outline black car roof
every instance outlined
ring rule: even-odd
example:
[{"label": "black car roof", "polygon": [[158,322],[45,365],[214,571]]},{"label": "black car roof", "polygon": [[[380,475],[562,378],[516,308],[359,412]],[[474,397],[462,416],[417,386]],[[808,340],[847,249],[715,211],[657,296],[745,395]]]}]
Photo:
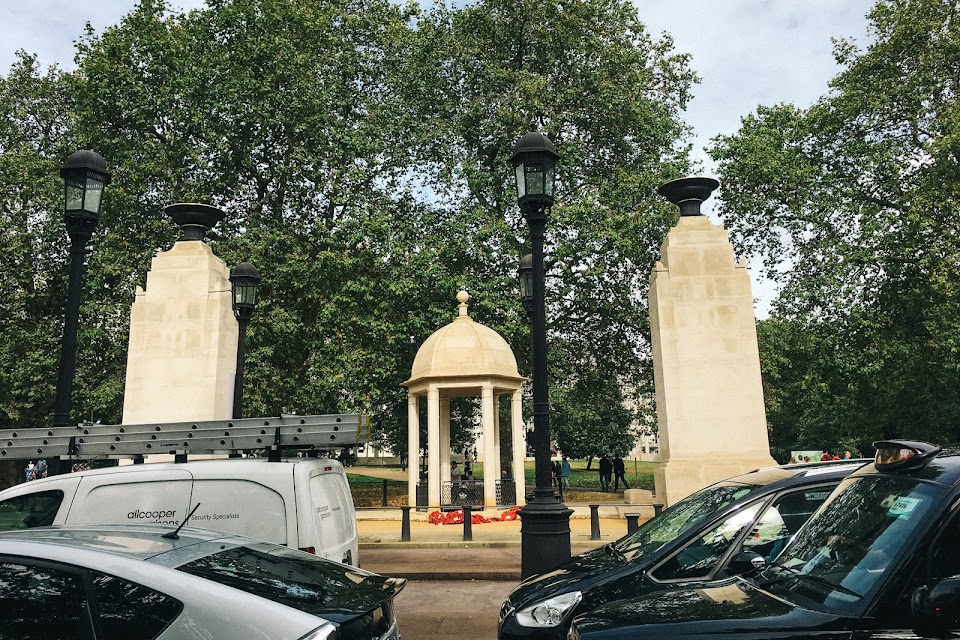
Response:
[{"label": "black car roof", "polygon": [[748,473],[725,480],[723,483],[740,483],[759,487],[780,483],[784,485],[791,485],[800,481],[800,483],[826,481],[841,479],[870,462],[870,458],[850,460],[783,465],[758,469]]},{"label": "black car roof", "polygon": [[856,472],[856,476],[863,476],[879,474],[893,474],[907,476],[953,486],[960,484],[960,448],[956,447],[943,448],[945,449],[920,468],[896,469],[878,469],[872,464],[866,466]]}]

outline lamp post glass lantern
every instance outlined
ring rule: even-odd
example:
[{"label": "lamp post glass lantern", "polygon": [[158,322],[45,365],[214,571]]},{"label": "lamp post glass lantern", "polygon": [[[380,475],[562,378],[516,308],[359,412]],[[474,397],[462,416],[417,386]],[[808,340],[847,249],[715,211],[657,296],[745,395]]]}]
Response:
[{"label": "lamp post glass lantern", "polygon": [[521,294],[528,305],[531,327],[535,475],[536,483],[533,497],[519,512],[522,522],[521,577],[525,578],[553,569],[570,558],[570,541],[569,518],[572,513],[555,494],[552,480],[547,373],[547,351],[545,309],[545,280],[543,250],[546,222],[554,201],[555,173],[558,156],[552,143],[543,133],[531,132],[521,137],[514,147],[510,160],[514,170],[519,206],[529,226],[532,254],[521,262],[520,275]]},{"label": "lamp post glass lantern", "polygon": [[532,312],[533,298],[534,298],[533,291],[534,287],[533,280],[533,258],[531,254],[526,254],[521,261],[518,270],[518,279],[521,299],[528,314]]},{"label": "lamp post glass lantern", "polygon": [[233,418],[238,419],[242,417],[243,379],[244,369],[246,328],[253,315],[257,299],[257,292],[260,280],[260,276],[257,270],[251,263],[241,262],[234,269],[230,276],[232,288],[232,306],[234,314],[238,322],[238,336],[237,357],[233,403]]},{"label": "lamp post glass lantern", "polygon": [[[68,287],[67,303],[65,308],[63,336],[58,373],[53,426],[69,426],[71,422],[70,415],[73,378],[75,374],[80,301],[86,254],[86,245],[97,228],[104,189],[111,179],[103,157],[91,150],[81,150],[70,155],[60,170],[60,175],[64,183],[64,220],[70,243],[71,266]],[[48,462],[49,475],[56,475],[59,471],[58,460]]]}]

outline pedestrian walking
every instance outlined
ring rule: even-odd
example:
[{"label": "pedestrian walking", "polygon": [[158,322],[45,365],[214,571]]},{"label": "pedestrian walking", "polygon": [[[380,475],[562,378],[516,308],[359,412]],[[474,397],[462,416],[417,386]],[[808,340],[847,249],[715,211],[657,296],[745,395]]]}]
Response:
[{"label": "pedestrian walking", "polygon": [[599,470],[601,491],[606,492],[610,490],[612,475],[612,465],[610,459],[604,453],[599,460]]},{"label": "pedestrian walking", "polygon": [[564,488],[569,488],[570,486],[571,466],[566,456],[563,456],[561,466],[561,477],[562,483]]},{"label": "pedestrian walking", "polygon": [[623,458],[617,455],[613,461],[614,483],[614,492],[619,491],[619,485],[621,480],[625,489],[630,489],[625,477],[625,466]]}]

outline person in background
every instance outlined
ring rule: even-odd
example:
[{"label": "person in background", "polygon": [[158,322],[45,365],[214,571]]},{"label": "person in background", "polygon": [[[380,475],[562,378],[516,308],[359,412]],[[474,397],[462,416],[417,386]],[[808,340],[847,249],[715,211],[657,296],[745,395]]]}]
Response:
[{"label": "person in background", "polygon": [[566,456],[563,456],[561,466],[561,477],[562,483],[564,488],[569,488],[570,486],[571,466]]},{"label": "person in background", "polygon": [[28,482],[34,480],[36,476],[35,475],[35,466],[32,460],[29,460],[25,470],[26,481]]},{"label": "person in background", "polygon": [[825,451],[821,458],[821,461],[828,461],[832,460],[832,457],[829,451]]},{"label": "person in background", "polygon": [[846,460],[852,459],[851,458],[851,453],[849,450],[845,450],[843,455],[843,459]]},{"label": "person in background", "polygon": [[610,459],[604,453],[599,460],[599,471],[601,491],[609,491],[612,477],[612,465]]},{"label": "person in background", "polygon": [[623,458],[618,456],[613,459],[614,485],[614,491],[619,491],[619,487],[621,480],[625,489],[630,489],[625,477],[625,466]]},{"label": "person in background", "polygon": [[461,480],[461,470],[458,465],[457,461],[453,460],[451,463],[451,482],[455,484],[459,484]]},{"label": "person in background", "polygon": [[45,459],[40,459],[37,463],[35,469],[35,478],[37,479],[44,478],[48,477],[48,466]]}]

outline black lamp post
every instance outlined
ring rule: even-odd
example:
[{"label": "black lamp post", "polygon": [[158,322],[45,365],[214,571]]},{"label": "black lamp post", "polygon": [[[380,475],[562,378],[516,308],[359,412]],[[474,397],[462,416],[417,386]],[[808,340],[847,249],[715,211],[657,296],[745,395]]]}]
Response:
[{"label": "black lamp post", "polygon": [[257,290],[260,280],[259,272],[251,263],[241,262],[234,269],[230,276],[232,287],[232,307],[239,326],[237,357],[233,403],[233,419],[242,418],[243,375],[244,369],[246,328],[255,311]]},{"label": "black lamp post", "polygon": [[[72,384],[75,372],[81,288],[87,244],[97,227],[103,191],[111,179],[103,157],[91,150],[83,150],[70,154],[60,172],[64,185],[64,219],[71,244],[70,250],[71,264],[61,352],[58,373],[53,426],[70,426]],[[53,475],[58,472],[57,461],[50,461],[49,473]]]},{"label": "black lamp post", "polygon": [[[569,518],[572,513],[555,494],[551,476],[549,409],[547,377],[547,352],[545,310],[545,281],[543,251],[545,227],[554,198],[555,169],[558,156],[551,141],[542,133],[530,132],[521,137],[513,149],[511,161],[515,173],[519,206],[530,228],[532,252],[530,277],[525,277],[521,262],[521,285],[524,298],[531,294],[531,321],[534,438],[536,484],[533,498],[518,512],[522,520],[521,577],[525,578],[552,569],[570,558],[570,539]],[[532,284],[532,291],[526,288]]]}]

